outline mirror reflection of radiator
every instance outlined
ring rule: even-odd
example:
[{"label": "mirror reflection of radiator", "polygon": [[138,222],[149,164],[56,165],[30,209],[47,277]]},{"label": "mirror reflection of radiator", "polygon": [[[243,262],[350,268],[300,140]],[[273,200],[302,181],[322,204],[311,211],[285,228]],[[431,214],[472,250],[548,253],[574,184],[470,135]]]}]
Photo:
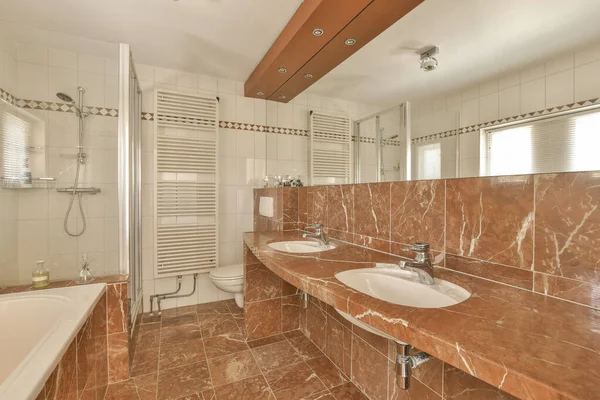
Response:
[{"label": "mirror reflection of radiator", "polygon": [[217,231],[218,201],[217,197],[218,169],[218,99],[166,90],[156,90],[155,119],[156,146],[155,155],[155,225],[156,277],[166,277],[205,272],[217,266]]},{"label": "mirror reflection of radiator", "polygon": [[351,121],[349,117],[328,114],[310,111],[310,136],[309,157],[310,163],[309,167],[310,181],[310,185],[344,184],[351,183]]}]

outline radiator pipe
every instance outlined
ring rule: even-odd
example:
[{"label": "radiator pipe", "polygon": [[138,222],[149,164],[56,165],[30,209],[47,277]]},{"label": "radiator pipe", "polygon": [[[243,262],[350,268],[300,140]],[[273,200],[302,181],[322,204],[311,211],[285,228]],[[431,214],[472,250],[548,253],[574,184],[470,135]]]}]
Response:
[{"label": "radiator pipe", "polygon": [[194,281],[193,285],[193,289],[191,293],[188,294],[176,295],[176,293],[160,295],[157,299],[158,311],[160,315],[161,312],[161,301],[166,299],[170,299],[188,297],[193,296],[196,290],[196,285],[198,273],[195,273],[193,276]]},{"label": "radiator pipe", "polygon": [[[150,298],[150,315],[153,315],[153,310],[154,300],[155,298],[159,298],[163,296],[173,295],[178,293],[181,289],[182,283],[182,275],[178,275],[176,278],[177,285],[177,289],[176,290],[172,292],[159,294],[151,295]],[[157,299],[157,303],[159,304],[159,310],[158,314],[160,315],[160,303]]]}]

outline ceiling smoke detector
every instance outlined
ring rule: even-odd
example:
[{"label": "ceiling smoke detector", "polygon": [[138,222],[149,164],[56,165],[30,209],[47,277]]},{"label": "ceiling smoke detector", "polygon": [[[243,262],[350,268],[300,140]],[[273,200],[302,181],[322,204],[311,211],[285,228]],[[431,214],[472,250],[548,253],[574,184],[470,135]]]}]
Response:
[{"label": "ceiling smoke detector", "polygon": [[420,66],[421,70],[425,72],[429,72],[435,70],[438,65],[438,60],[433,56],[439,54],[439,49],[436,45],[423,52],[420,56]]}]

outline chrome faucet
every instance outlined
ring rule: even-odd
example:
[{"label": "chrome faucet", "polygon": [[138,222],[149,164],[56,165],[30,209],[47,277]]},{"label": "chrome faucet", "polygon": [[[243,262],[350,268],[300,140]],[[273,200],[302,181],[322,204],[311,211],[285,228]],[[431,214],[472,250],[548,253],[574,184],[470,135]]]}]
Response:
[{"label": "chrome faucet", "polygon": [[420,282],[424,284],[430,285],[434,284],[434,270],[431,259],[430,246],[426,243],[415,243],[412,247],[403,249],[406,251],[413,251],[417,254],[413,261],[399,261],[399,267],[406,270],[411,271],[416,273]]},{"label": "chrome faucet", "polygon": [[303,233],[302,236],[304,238],[311,239],[317,241],[322,247],[326,247],[328,245],[328,241],[327,237],[326,237],[323,229],[323,225],[319,223],[314,224],[306,226],[306,228],[310,229],[314,229],[315,233],[314,234],[310,233]]}]

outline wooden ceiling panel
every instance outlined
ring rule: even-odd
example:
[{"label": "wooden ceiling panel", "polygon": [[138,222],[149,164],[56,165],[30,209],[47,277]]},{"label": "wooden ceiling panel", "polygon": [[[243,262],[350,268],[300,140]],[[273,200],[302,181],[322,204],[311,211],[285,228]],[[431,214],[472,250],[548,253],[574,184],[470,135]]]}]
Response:
[{"label": "wooden ceiling panel", "polygon": [[[305,0],[297,10],[279,36],[245,83],[245,97],[268,98],[313,57],[363,10],[374,0]],[[313,35],[313,29],[322,29],[324,33],[320,36]],[[287,73],[282,73],[277,71],[281,67],[287,68]],[[264,95],[256,94],[263,91]]]},{"label": "wooden ceiling panel", "polygon": [[[317,54],[304,65],[271,96],[268,100],[287,102],[306,89],[380,34],[425,0],[375,0],[340,32]],[[344,43],[349,38],[356,39],[356,44],[349,46]],[[310,74],[314,77],[310,79],[305,78],[305,74]],[[280,99],[279,96],[285,96],[285,99]]]}]

